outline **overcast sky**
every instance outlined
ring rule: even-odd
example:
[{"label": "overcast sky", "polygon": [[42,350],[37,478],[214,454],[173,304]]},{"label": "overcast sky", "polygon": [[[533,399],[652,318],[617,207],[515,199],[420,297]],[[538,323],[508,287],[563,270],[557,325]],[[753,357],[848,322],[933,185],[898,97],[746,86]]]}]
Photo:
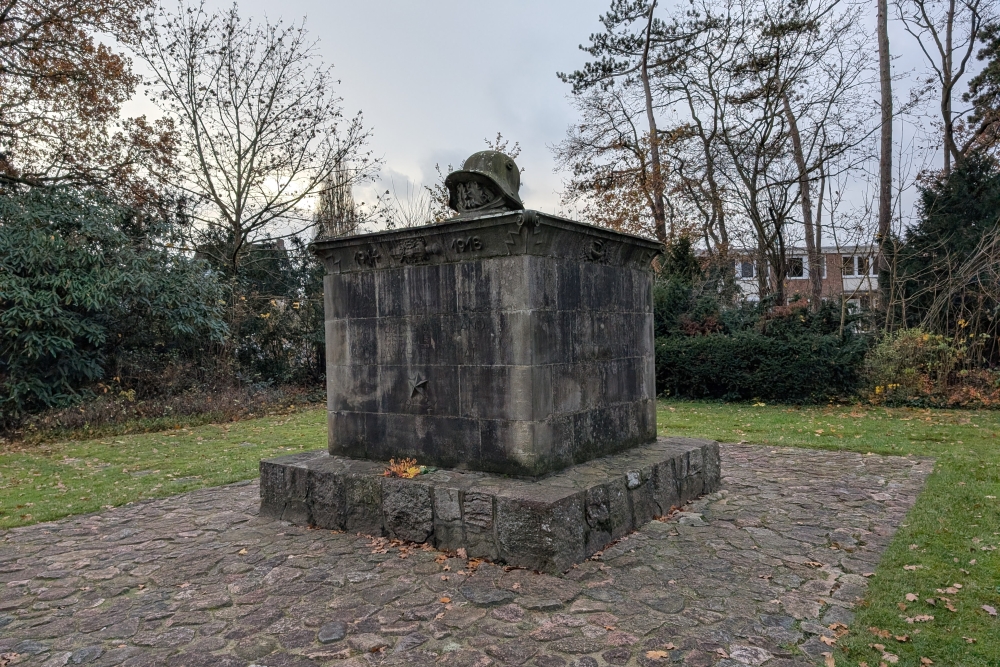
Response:
[{"label": "overcast sky", "polygon": [[[550,212],[558,211],[563,175],[555,174],[551,146],[561,140],[576,116],[567,99],[570,87],[557,79],[556,72],[577,70],[588,57],[577,47],[601,28],[598,17],[609,8],[610,0],[508,0],[504,2],[441,0],[359,2],[355,0],[238,0],[244,17],[296,20],[303,18],[325,61],[334,64],[346,115],[363,110],[366,126],[372,130],[371,149],[384,160],[383,188],[393,183],[399,196],[405,197],[408,182],[417,187],[436,182],[435,164],[459,166],[469,154],[485,148],[484,139],[500,133],[523,148],[517,164],[524,168],[521,196],[528,207]],[[891,38],[897,75],[923,68],[920,55],[898,24],[891,24]],[[897,83],[896,98],[906,98],[908,82]],[[855,183],[858,198],[867,198],[865,183]],[[224,0],[208,0],[208,5],[221,8],[229,4]],[[355,190],[362,202],[372,196]]]},{"label": "overcast sky", "polygon": [[405,192],[407,179],[418,186],[436,181],[435,164],[459,166],[469,154],[485,148],[484,139],[500,133],[523,148],[517,164],[525,169],[520,196],[529,207],[552,212],[558,207],[561,178],[553,172],[553,158],[548,146],[561,139],[575,116],[565,97],[570,87],[557,80],[556,72],[580,68],[586,55],[576,48],[600,27],[598,19],[609,4],[607,0],[508,0],[504,2],[440,0],[359,2],[355,0],[239,0],[242,15],[293,20],[306,16],[309,33],[317,39],[324,59],[334,64],[347,114],[362,110],[368,127],[373,131],[372,149],[385,160],[384,182],[393,181],[401,197]]}]

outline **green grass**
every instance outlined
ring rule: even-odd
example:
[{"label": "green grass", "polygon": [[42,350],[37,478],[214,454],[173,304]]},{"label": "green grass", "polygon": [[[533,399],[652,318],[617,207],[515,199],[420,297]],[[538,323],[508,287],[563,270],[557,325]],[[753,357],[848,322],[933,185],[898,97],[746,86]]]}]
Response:
[{"label": "green grass", "polygon": [[[1000,665],[1000,621],[982,609],[983,605],[1000,608],[1000,412],[970,411],[829,407],[803,408],[758,405],[671,401],[661,404],[657,419],[661,433],[763,444],[932,457],[938,461],[926,487],[878,566],[865,600],[848,635],[840,640],[834,652],[838,665],[894,664],[883,658],[883,651],[899,657],[895,667],[923,667],[919,659],[927,658],[940,667],[995,667]],[[944,593],[957,611],[948,610],[937,591],[958,583],[963,587],[956,593]],[[903,618],[930,615],[935,620],[908,624]],[[874,635],[870,628],[891,633],[889,638]],[[908,592],[920,597],[915,603],[906,600]],[[873,643],[885,646],[884,651],[872,648]],[[919,569],[903,569],[916,564]]]},{"label": "green grass", "polygon": [[215,425],[192,426],[160,432],[41,444],[15,448],[9,445],[0,450],[0,529],[55,519],[68,515],[86,513],[142,499],[167,496],[198,488],[224,484],[256,477],[260,459],[303,450],[324,448],[326,441],[325,419],[323,410],[309,410],[286,415]]},{"label": "green grass", "polygon": [[[939,666],[995,667],[1000,664],[1000,621],[982,610],[984,604],[1000,609],[1000,547],[1000,508],[1000,412],[990,412],[842,407],[795,408],[782,406],[673,401],[661,403],[658,416],[661,433],[765,444],[934,457],[938,461],[923,493],[879,565],[853,627],[834,650],[839,665],[878,667],[883,655],[869,645],[881,644],[899,659],[895,667],[921,667],[922,656]],[[291,415],[133,435],[0,449],[0,529],[23,525],[136,501],[256,477],[260,458],[325,446],[325,423],[323,410],[309,410]],[[957,593],[947,594],[957,611],[923,601],[957,582],[963,586]],[[935,620],[907,625],[903,618],[932,614]],[[871,634],[869,627],[890,632],[888,639]],[[907,592],[920,596],[918,602],[906,602]],[[909,639],[901,643],[892,637],[905,634]],[[906,565],[921,565],[919,569],[905,570]]]}]

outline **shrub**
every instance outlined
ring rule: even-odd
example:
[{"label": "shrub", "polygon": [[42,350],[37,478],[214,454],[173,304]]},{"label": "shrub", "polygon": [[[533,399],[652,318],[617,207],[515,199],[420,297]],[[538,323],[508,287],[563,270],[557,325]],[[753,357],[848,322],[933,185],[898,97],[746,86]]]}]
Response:
[{"label": "shrub", "polygon": [[725,400],[769,399],[795,403],[822,401],[851,395],[858,387],[860,363],[864,356],[865,342],[859,338],[843,339],[835,335],[805,335],[786,338],[767,335],[758,331],[741,331],[733,334],[660,337],[656,342],[657,390],[663,394],[693,398],[717,398]]},{"label": "shrub", "polygon": [[850,396],[859,387],[859,372],[868,340],[855,333],[851,322],[843,323],[840,310],[827,302],[814,314],[804,302],[783,306],[748,302],[727,306],[723,298],[724,282],[663,273],[654,287],[657,389],[660,393],[693,398],[717,398],[727,400],[769,399],[798,403]]},{"label": "shrub", "polygon": [[35,189],[24,193],[0,195],[0,422],[19,419],[29,412],[68,406],[87,394],[96,381],[105,377],[110,358],[118,359],[118,366],[128,367],[128,352],[135,358],[176,359],[178,355],[203,348],[207,342],[222,340],[226,329],[220,315],[220,289],[204,263],[191,261],[154,243],[147,230],[141,233],[129,213],[97,194],[66,189]]},{"label": "shrub", "polygon": [[915,328],[902,330],[886,336],[873,347],[865,359],[864,370],[865,391],[870,401],[876,404],[951,407],[1000,407],[1000,373],[989,369],[970,367],[970,360],[979,359],[977,338],[961,337],[957,343],[949,338]]}]

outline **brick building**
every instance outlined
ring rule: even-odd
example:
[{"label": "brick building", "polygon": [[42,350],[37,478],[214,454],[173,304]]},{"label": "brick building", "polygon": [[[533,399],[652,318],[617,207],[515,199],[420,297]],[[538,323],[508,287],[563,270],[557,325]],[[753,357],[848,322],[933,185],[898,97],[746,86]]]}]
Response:
[{"label": "brick building", "polygon": [[[823,272],[822,294],[824,299],[839,299],[846,297],[848,304],[860,309],[870,308],[878,292],[877,268],[874,259],[876,250],[875,246],[846,246],[837,248],[822,247],[823,264],[820,268]],[[808,298],[811,292],[809,259],[804,248],[789,248],[786,253],[788,268],[785,284],[785,294],[789,302],[802,298]],[[750,255],[736,260],[735,266],[737,282],[747,300],[759,300],[759,293],[757,271],[761,268]]]}]

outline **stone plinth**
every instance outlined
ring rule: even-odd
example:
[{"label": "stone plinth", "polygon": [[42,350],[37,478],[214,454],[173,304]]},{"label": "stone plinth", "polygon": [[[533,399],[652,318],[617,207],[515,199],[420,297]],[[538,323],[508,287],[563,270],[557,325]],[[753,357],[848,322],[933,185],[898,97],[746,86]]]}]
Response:
[{"label": "stone plinth", "polygon": [[565,570],[655,517],[665,515],[673,508],[717,489],[720,481],[719,449],[717,442],[682,438],[660,438],[656,442],[574,466],[540,479],[515,479],[483,472],[441,470],[408,479],[383,477],[384,463],[333,456],[322,450],[261,461],[261,514],[299,524],[428,543],[445,550],[465,548],[469,556],[499,560],[512,565],[554,573]]},{"label": "stone plinth", "polygon": [[325,263],[329,449],[331,455],[382,461],[411,456],[421,464],[533,477],[656,440],[651,259],[660,251],[658,243],[531,211],[516,211],[408,229],[320,241],[312,247]]}]

